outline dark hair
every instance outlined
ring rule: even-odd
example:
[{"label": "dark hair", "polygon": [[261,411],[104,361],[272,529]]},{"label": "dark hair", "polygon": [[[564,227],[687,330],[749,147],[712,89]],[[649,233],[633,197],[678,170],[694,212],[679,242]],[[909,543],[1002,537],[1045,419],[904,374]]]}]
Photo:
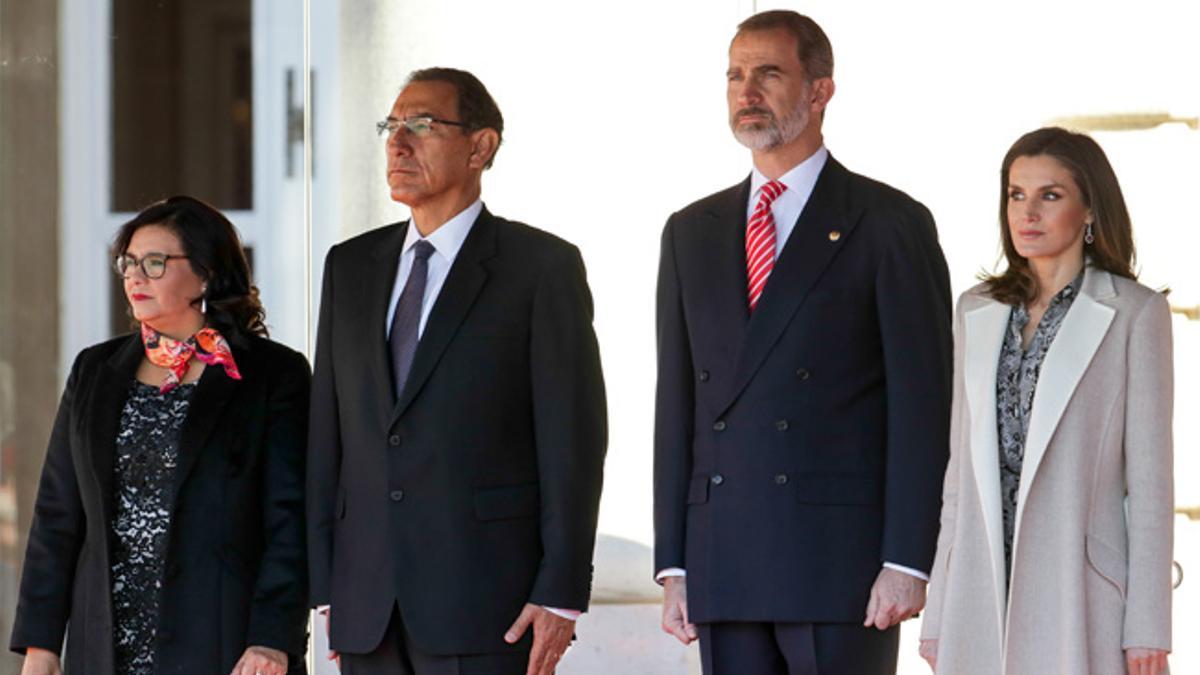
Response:
[{"label": "dark hair", "polygon": [[[206,324],[216,329],[232,341],[239,341],[246,335],[267,336],[268,332],[265,322],[265,311],[259,299],[259,289],[252,284],[249,266],[238,233],[230,221],[215,208],[195,198],[187,196],[174,196],[148,206],[120,228],[111,249],[114,257],[125,254],[135,232],[144,226],[159,225],[168,228],[179,238],[192,270],[205,281],[206,289],[203,298],[207,302]],[[199,297],[192,304],[199,304]]]},{"label": "dark hair", "polygon": [[462,123],[464,131],[468,133],[482,129],[493,129],[497,134],[497,147],[486,163],[485,168],[491,167],[502,140],[504,121],[498,106],[493,98],[481,81],[471,73],[463,70],[443,67],[432,67],[413,71],[408,77],[406,85],[415,82],[443,82],[453,86],[457,94],[458,121]]},{"label": "dark hair", "polygon": [[798,44],[798,57],[807,77],[810,82],[816,79],[832,77],[834,64],[832,48],[828,37],[817,23],[809,17],[790,10],[772,10],[756,14],[742,21],[738,26],[737,35],[751,31],[784,30],[795,38]]},{"label": "dark hair", "polygon": [[1017,158],[1043,156],[1051,157],[1063,165],[1071,174],[1080,192],[1085,206],[1090,209],[1093,217],[1092,229],[1094,240],[1088,247],[1089,264],[1120,277],[1136,279],[1134,271],[1135,254],[1130,217],[1116,176],[1103,150],[1091,137],[1056,127],[1046,127],[1027,133],[1018,139],[1008,151],[1002,163],[999,219],[1003,252],[1008,264],[1006,271],[996,275],[981,275],[987,294],[996,300],[1008,304],[1022,304],[1035,300],[1040,290],[1027,260],[1018,254],[1013,243],[1007,216],[1010,168]]}]

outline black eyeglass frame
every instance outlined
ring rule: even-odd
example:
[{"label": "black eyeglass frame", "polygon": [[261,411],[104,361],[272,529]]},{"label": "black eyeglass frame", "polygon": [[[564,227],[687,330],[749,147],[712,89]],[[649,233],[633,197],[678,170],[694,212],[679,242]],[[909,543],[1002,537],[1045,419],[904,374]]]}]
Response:
[{"label": "black eyeglass frame", "polygon": [[[151,279],[159,279],[165,275],[168,261],[175,259],[189,259],[188,255],[178,255],[155,252],[150,252],[139,258],[127,253],[116,257],[113,262],[114,272],[122,279],[129,278],[128,270],[135,266],[139,267],[146,278]],[[146,267],[146,262],[153,259],[162,259],[162,272],[153,276]]]}]

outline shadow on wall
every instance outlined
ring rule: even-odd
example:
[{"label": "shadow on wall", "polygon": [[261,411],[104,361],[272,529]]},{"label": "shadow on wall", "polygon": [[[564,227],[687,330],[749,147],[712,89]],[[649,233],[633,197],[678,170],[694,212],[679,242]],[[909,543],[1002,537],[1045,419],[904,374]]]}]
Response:
[{"label": "shadow on wall", "polygon": [[607,534],[598,534],[594,557],[595,570],[591,600],[593,604],[641,604],[662,602],[662,590],[653,579],[653,553],[649,546],[626,538]]}]

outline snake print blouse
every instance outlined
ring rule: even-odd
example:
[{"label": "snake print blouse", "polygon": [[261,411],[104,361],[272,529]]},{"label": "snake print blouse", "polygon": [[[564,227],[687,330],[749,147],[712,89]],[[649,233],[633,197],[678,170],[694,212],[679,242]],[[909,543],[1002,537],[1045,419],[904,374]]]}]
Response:
[{"label": "snake print blouse", "polygon": [[1018,494],[1031,409],[1043,361],[1056,335],[1082,284],[1083,272],[1052,298],[1036,329],[1027,349],[1022,349],[1022,332],[1031,318],[1025,306],[1017,305],[1012,308],[1001,350],[996,383],[1002,509],[1003,513],[1006,580],[1011,572],[1013,542]]}]

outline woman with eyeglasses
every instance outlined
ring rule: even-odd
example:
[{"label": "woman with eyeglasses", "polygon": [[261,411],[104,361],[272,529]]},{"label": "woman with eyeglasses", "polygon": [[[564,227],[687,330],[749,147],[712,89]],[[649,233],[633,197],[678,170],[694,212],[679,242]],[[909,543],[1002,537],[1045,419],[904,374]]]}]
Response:
[{"label": "woman with eyeglasses", "polygon": [[[307,593],[304,529],[304,464],[310,371],[304,356],[268,339],[265,318],[237,232],[221,213],[194,198],[179,196],[149,206],[121,228],[114,244],[115,261],[137,331],[82,350],[72,368],[49,442],[25,558],[11,648],[25,654],[23,675],[70,673],[136,675],[156,673],[276,675],[305,672]],[[66,658],[59,662],[66,633]]]},{"label": "woman with eyeglasses", "polygon": [[1009,150],[1001,165],[1000,233],[1008,268],[962,295],[955,321],[955,364],[949,464],[945,476],[941,525],[919,649],[938,675],[1158,675],[1166,671],[1171,642],[1172,542],[1172,323],[1166,297],[1136,281],[1131,221],[1118,181],[1101,147],[1090,137],[1051,126],[1025,134]]}]

